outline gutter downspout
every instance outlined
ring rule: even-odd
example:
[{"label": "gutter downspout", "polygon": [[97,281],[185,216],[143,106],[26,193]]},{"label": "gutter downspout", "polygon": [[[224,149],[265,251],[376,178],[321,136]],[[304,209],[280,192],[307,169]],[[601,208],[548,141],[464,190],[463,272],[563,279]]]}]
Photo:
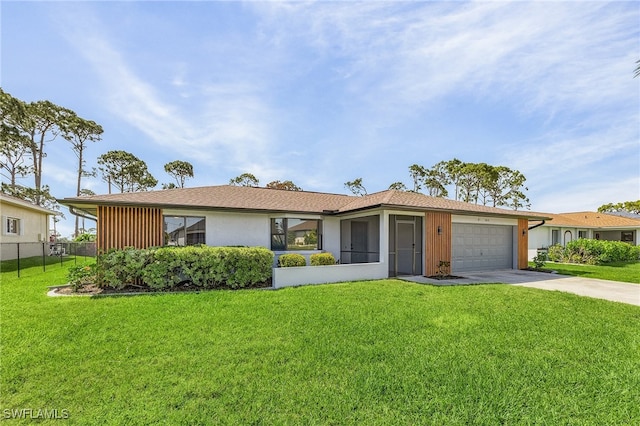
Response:
[{"label": "gutter downspout", "polygon": [[541,226],[545,224],[546,222],[546,220],[542,220],[541,223],[537,224],[533,226],[528,227],[528,229],[529,231],[536,228]]},{"label": "gutter downspout", "polygon": [[97,221],[97,217],[94,216],[87,212],[79,210],[72,206],[68,206],[69,210],[73,215],[87,219],[98,222]]}]

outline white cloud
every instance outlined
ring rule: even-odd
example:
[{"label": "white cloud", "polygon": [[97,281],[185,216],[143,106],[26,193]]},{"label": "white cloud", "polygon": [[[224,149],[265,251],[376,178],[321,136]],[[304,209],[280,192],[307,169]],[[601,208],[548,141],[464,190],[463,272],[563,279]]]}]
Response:
[{"label": "white cloud", "polygon": [[336,75],[348,79],[352,93],[396,114],[398,108],[413,108],[417,105],[435,100],[452,93],[464,92],[500,101],[506,98],[520,98],[512,105],[525,113],[537,111],[550,116],[561,110],[579,111],[596,105],[605,106],[624,100],[632,103],[635,99],[629,83],[634,55],[620,55],[621,51],[637,51],[637,15],[620,12],[618,5],[604,5],[600,3],[581,3],[578,9],[574,3],[541,2],[525,3],[483,2],[458,4],[381,2],[373,3],[259,4],[255,6],[265,19],[265,32],[274,34],[279,45],[305,42],[320,54],[342,59]]},{"label": "white cloud", "polygon": [[75,26],[68,39],[83,55],[96,71],[107,93],[106,100],[112,113],[148,136],[160,149],[174,151],[198,161],[207,162],[213,165],[232,164],[239,170],[261,170],[266,174],[270,174],[268,142],[271,138],[270,117],[272,113],[251,84],[239,84],[235,83],[214,85],[195,84],[186,80],[187,68],[184,64],[178,64],[176,73],[170,84],[179,89],[178,97],[189,98],[187,106],[173,98],[171,93],[163,92],[136,74],[128,64],[124,54],[116,49],[108,40],[107,31],[101,31],[101,26],[90,18],[83,20],[88,24]]}]

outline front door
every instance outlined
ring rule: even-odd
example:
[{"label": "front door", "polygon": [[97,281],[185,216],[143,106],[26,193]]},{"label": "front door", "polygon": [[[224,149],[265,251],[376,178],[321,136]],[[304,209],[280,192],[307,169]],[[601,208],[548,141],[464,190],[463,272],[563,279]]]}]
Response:
[{"label": "front door", "polygon": [[396,275],[415,275],[416,271],[415,252],[415,225],[414,221],[406,221],[398,220],[396,223]]}]

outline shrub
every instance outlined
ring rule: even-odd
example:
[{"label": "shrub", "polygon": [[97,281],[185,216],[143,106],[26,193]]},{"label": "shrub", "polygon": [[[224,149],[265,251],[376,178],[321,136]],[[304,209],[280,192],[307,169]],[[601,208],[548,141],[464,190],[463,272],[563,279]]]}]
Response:
[{"label": "shrub", "polygon": [[548,260],[556,262],[562,262],[564,259],[564,249],[561,245],[557,244],[549,247],[547,252],[547,256]]},{"label": "shrub", "polygon": [[97,270],[98,286],[100,287],[123,288],[129,284],[139,283],[142,278],[142,272],[145,267],[151,260],[151,249],[144,249],[140,250],[132,247],[128,247],[122,250],[112,249],[106,253],[98,257],[97,262],[98,266]]},{"label": "shrub", "polygon": [[74,266],[70,267],[68,271],[67,278],[72,289],[75,293],[86,285],[96,283],[96,264],[91,264],[89,265],[82,265]]},{"label": "shrub", "polygon": [[102,285],[114,288],[123,288],[126,284],[141,283],[157,290],[172,289],[182,282],[189,282],[199,288],[219,288],[226,287],[236,289],[264,282],[271,278],[273,259],[273,254],[269,249],[258,247],[223,247],[190,246],[186,247],[162,247],[139,250],[129,249],[111,251],[100,257],[99,267]]},{"label": "shrub", "polygon": [[449,275],[450,267],[450,263],[451,262],[447,261],[440,260],[438,264],[438,266],[437,275],[441,276],[445,277],[443,276]]},{"label": "shrub", "polygon": [[635,261],[640,260],[640,247],[617,241],[610,241],[587,239],[580,239],[568,242],[564,248],[558,245],[549,248],[549,260],[573,263],[594,264],[599,264],[612,262]]},{"label": "shrub", "polygon": [[547,254],[544,252],[539,252],[533,259],[533,261],[535,269],[540,269],[544,267],[547,260]]},{"label": "shrub", "polygon": [[337,263],[332,253],[318,253],[310,255],[310,265],[312,266],[333,265]]},{"label": "shrub", "polygon": [[278,267],[291,267],[306,266],[306,260],[304,256],[300,254],[292,253],[290,254],[283,254],[279,256],[278,261]]}]

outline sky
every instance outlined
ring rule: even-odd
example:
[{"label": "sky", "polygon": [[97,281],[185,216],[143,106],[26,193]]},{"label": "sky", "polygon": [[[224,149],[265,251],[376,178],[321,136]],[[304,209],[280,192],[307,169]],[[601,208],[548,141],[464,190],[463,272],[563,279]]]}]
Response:
[{"label": "sky", "polygon": [[[103,139],[86,149],[87,167],[95,167],[98,156],[111,150],[125,150],[142,159],[161,184],[173,181],[162,166],[178,159],[192,163],[195,176],[185,184],[190,187],[225,184],[245,171],[256,175],[262,185],[274,180],[291,180],[305,190],[348,194],[344,183],[361,177],[368,193],[384,190],[398,180],[412,187],[407,167],[415,163],[426,167],[451,159],[511,167],[524,173],[532,211],[554,213],[593,210],[606,203],[640,199],[640,78],[632,78],[640,52],[640,2],[403,2],[391,1],[343,2],[84,1],[0,2],[0,87],[22,101],[49,100],[103,126]],[[77,160],[68,142],[60,138],[47,144],[42,177],[56,198],[75,197]],[[109,191],[104,180],[85,179],[82,186],[100,194]],[[73,231],[72,215],[63,208],[67,219],[58,224],[58,232],[69,237]],[[33,187],[31,177],[21,183]]]}]

